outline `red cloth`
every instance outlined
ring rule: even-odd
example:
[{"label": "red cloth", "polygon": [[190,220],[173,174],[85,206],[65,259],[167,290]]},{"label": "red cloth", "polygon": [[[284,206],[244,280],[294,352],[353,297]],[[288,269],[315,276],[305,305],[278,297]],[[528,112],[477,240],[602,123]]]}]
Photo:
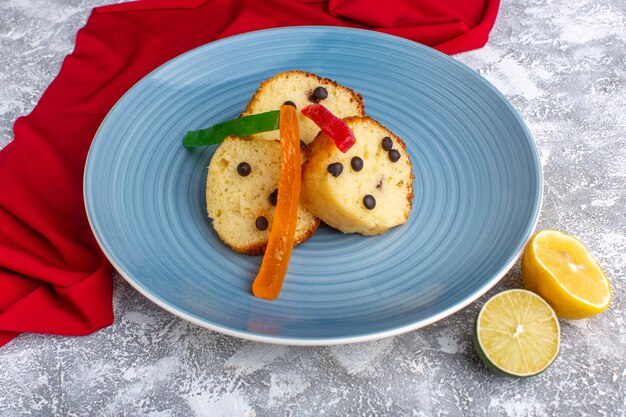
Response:
[{"label": "red cloth", "polygon": [[14,140],[0,152],[0,347],[23,331],[67,335],[85,335],[112,323],[112,268],[98,247],[88,225],[82,197],[82,180],[86,156],[92,139],[103,118],[122,94],[147,73],[168,60],[190,49],[217,39],[254,30],[285,26],[308,25],[327,25],[365,28],[405,37],[431,46],[450,54],[481,47],[485,44],[497,13],[499,0],[403,0],[384,3],[377,0],[331,0],[327,1],[291,0],[152,0],[94,8],[85,27],[78,32],[75,51],[64,60],[60,73],[43,95],[30,115],[17,119],[14,128]]}]

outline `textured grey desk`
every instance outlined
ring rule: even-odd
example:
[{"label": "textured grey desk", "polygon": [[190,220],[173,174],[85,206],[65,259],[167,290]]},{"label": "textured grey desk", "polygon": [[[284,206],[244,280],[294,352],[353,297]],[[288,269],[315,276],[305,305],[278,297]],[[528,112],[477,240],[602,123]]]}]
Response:
[{"label": "textured grey desk", "polygon": [[[407,416],[465,415],[512,416],[563,415],[626,416],[626,184],[626,3],[622,0],[504,1],[488,47],[455,57],[481,73],[510,99],[534,133],[544,166],[545,196],[539,228],[558,228],[580,237],[596,255],[612,282],[614,297],[611,309],[594,318],[575,322],[562,321],[562,353],[547,372],[525,381],[495,377],[476,358],[471,347],[471,326],[480,305],[496,292],[521,286],[518,264],[489,294],[457,314],[421,330],[371,343],[323,348],[299,348],[257,344],[217,334],[188,323],[149,303],[118,276],[115,280],[114,304],[116,319],[114,325],[88,337],[74,338],[25,334],[0,350],[0,415],[85,416],[141,415],[159,417],[179,415],[238,416],[334,416],[338,415]],[[92,7],[111,0],[1,0],[0,9],[0,148],[12,139],[11,127],[16,117],[28,113],[58,71],[63,57],[72,51],[75,32],[83,25]]]}]

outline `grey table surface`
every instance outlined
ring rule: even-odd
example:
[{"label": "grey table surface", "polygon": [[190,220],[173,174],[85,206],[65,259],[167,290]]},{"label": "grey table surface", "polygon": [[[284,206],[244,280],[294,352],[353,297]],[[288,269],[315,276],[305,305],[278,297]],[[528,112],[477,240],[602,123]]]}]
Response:
[{"label": "grey table surface", "polygon": [[[316,416],[327,415],[408,416],[468,415],[507,416],[626,416],[626,323],[625,318],[626,254],[626,3],[622,0],[504,1],[487,47],[454,56],[493,83],[515,105],[533,133],[542,159],[545,178],[543,208],[538,227],[562,229],[580,238],[595,255],[612,282],[614,297],[610,309],[590,320],[562,321],[562,352],[550,368],[538,376],[520,380],[494,376],[479,361],[471,347],[472,322],[485,299],[502,290],[521,287],[518,264],[486,295],[456,314],[420,330],[378,341],[334,347],[288,347],[255,343],[215,333],[181,320],[147,301],[116,274],[114,278],[114,325],[84,338],[25,334],[0,349],[0,416],[96,416],[141,415],[159,417],[179,415],[218,416]],[[111,0],[1,0],[0,5],[0,148],[11,141],[13,120],[29,112],[58,71],[63,57],[71,52],[76,32],[85,22],[91,8]]]}]

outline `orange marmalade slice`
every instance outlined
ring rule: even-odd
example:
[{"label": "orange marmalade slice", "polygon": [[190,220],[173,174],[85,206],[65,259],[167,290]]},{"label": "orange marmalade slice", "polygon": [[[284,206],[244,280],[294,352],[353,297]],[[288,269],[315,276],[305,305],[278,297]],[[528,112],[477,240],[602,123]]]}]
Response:
[{"label": "orange marmalade slice", "polygon": [[278,198],[269,239],[260,269],[252,285],[252,292],[254,296],[269,300],[275,300],[280,293],[287,271],[294,243],[297,223],[297,217],[301,183],[301,164],[299,130],[297,115],[295,108],[289,105],[282,105],[280,109],[280,126],[281,162],[278,189]]}]

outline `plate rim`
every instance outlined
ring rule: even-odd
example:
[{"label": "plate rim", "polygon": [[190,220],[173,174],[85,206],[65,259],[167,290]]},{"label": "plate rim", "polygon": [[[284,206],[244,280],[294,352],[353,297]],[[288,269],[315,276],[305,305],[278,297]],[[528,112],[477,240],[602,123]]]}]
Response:
[{"label": "plate rim", "polygon": [[[133,84],[116,102],[106,114],[95,133],[88,151],[83,172],[83,202],[90,229],[101,251],[114,268],[132,287],[149,300],[163,309],[187,321],[215,332],[247,340],[278,345],[301,346],[327,346],[367,342],[395,336],[419,329],[441,320],[467,307],[490,290],[505,276],[520,258],[526,245],[536,230],[543,207],[544,189],[544,178],[543,165],[534,136],[517,110],[501,91],[470,67],[448,55],[426,45],[398,36],[366,29],[333,26],[313,25],[304,25],[263,29],[234,35],[200,45],[170,59],[149,72]],[[443,57],[449,62],[475,74],[484,86],[497,96],[509,109],[522,128],[531,146],[533,156],[537,166],[539,198],[534,208],[534,220],[527,235],[508,264],[504,266],[488,282],[466,299],[449,307],[434,316],[405,325],[358,335],[314,338],[277,336],[248,331],[237,330],[210,322],[180,310],[164,301],[144,288],[124,271],[107,251],[104,243],[96,231],[95,220],[90,216],[87,198],[88,174],[93,156],[94,145],[102,128],[120,104],[143,81],[173,62],[210,45],[226,43],[268,32],[274,33],[278,32],[309,31],[318,31],[364,33],[370,36],[386,38],[415,47],[423,49]]]}]

